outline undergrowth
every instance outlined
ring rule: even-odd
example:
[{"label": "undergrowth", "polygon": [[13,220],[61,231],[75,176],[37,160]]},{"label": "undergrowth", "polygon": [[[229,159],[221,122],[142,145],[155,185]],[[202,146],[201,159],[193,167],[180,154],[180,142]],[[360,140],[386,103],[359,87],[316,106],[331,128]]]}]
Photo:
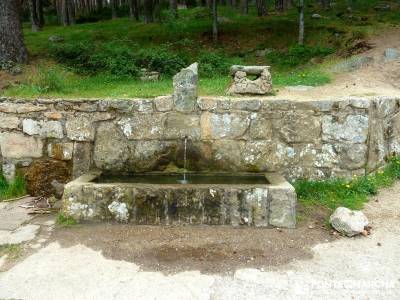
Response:
[{"label": "undergrowth", "polygon": [[2,174],[0,169],[0,200],[0,201],[16,197],[22,196],[26,194],[25,182],[23,178],[18,176],[11,182],[7,182],[3,176],[1,174]]},{"label": "undergrowth", "polygon": [[352,180],[338,179],[325,180],[321,181],[311,180],[299,180],[294,183],[298,198],[300,204],[306,207],[321,206],[333,211],[338,207],[343,206],[352,209],[361,209],[368,200],[369,196],[377,194],[379,188],[386,187],[392,185],[396,179],[400,179],[400,157],[396,157],[391,159],[387,166],[383,169],[369,175],[360,177],[354,176]]},{"label": "undergrowth", "polygon": [[73,226],[77,224],[77,222],[74,218],[66,216],[62,213],[59,213],[57,216],[56,223],[61,226],[66,227]]},{"label": "undergrowth", "polygon": [[20,245],[16,244],[2,244],[4,245],[0,245],[0,257],[7,255],[7,258],[10,259],[16,259],[21,255],[22,249]]}]

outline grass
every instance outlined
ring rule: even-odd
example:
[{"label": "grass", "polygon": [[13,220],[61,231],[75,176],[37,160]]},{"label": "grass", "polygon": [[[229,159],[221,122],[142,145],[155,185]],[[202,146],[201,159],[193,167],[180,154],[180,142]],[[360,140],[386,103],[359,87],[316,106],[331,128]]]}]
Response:
[{"label": "grass", "polygon": [[[167,94],[171,94],[173,90],[171,78],[164,78],[159,81],[148,82],[144,82],[127,77],[119,77],[106,74],[101,74],[94,76],[83,76],[77,75],[64,69],[60,66],[42,66],[35,70],[26,70],[27,78],[22,84],[17,85],[5,90],[4,95],[27,98],[44,97],[96,98],[106,97],[109,98],[131,98],[138,97],[149,98]],[[294,71],[279,71],[273,74],[273,83],[275,87],[302,85],[316,86],[325,84],[330,82],[331,78],[329,74],[317,69],[303,68],[302,70]],[[199,94],[203,96],[216,95],[224,95],[231,81],[230,76],[218,76],[210,78],[199,78]]]},{"label": "grass", "polygon": [[322,181],[304,180],[299,180],[294,183],[299,202],[304,207],[310,207],[321,206],[331,211],[341,206],[357,210],[362,209],[364,204],[368,201],[368,197],[377,193],[380,188],[389,186],[393,184],[395,180],[400,179],[400,157],[396,157],[391,159],[390,163],[383,169],[369,175],[360,177],[355,177],[351,180],[339,179],[326,180]]},{"label": "grass", "polygon": [[63,213],[59,213],[57,216],[56,223],[61,226],[66,227],[68,227],[73,226],[77,224],[77,222],[74,218],[65,216]]},{"label": "grass", "polygon": [[13,181],[9,183],[7,182],[1,174],[1,171],[0,173],[0,201],[16,197],[22,196],[26,194],[25,183],[24,179],[22,177],[18,177]]},{"label": "grass", "polygon": [[19,257],[20,257],[22,250],[21,246],[16,244],[3,244],[5,245],[0,245],[0,257],[7,255],[7,258],[10,259],[16,259]]}]

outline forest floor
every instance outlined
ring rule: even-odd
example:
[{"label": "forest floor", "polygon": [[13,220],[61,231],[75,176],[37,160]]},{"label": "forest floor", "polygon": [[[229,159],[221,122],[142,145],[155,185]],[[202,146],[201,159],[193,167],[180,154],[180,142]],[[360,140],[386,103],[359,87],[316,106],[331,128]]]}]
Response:
[{"label": "forest floor", "polygon": [[364,210],[372,225],[372,234],[366,237],[361,236],[352,238],[334,237],[318,222],[310,224],[310,220],[301,222],[298,229],[236,229],[221,227],[163,227],[116,225],[117,224],[63,227],[54,224],[54,217],[37,217],[18,227],[37,226],[29,240],[22,244],[8,248],[7,256],[0,257],[0,299],[182,299],[285,299],[297,297],[319,299],[327,297],[331,299],[398,299],[400,294],[400,182],[394,186],[384,189],[367,203]]}]

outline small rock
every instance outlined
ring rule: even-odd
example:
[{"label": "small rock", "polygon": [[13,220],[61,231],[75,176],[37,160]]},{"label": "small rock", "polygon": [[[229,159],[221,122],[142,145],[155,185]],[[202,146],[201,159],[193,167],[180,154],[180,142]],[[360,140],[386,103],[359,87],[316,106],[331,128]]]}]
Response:
[{"label": "small rock", "polygon": [[158,81],[160,78],[160,73],[155,71],[149,71],[146,69],[141,69],[141,73],[140,80],[143,81]]},{"label": "small rock", "polygon": [[64,190],[64,188],[65,184],[61,183],[54,179],[51,183],[51,186],[54,188],[57,198],[61,198],[63,194]]},{"label": "small rock", "polygon": [[218,23],[232,23],[232,20],[226,17],[222,16],[219,16],[217,17]]},{"label": "small rock", "polygon": [[343,234],[349,237],[351,237],[364,232],[365,226],[368,226],[368,220],[364,214],[360,211],[353,211],[347,208],[343,207],[338,207],[335,211],[330,218],[330,222],[334,229]]},{"label": "small rock", "polygon": [[356,70],[373,62],[373,57],[365,56],[355,56],[341,62],[337,64],[332,67],[332,71],[336,73],[349,72]]},{"label": "small rock", "polygon": [[6,71],[10,74],[14,76],[19,74],[22,73],[22,70],[20,65],[12,61],[6,60],[0,60],[0,70],[2,70]]},{"label": "small rock", "polygon": [[378,241],[377,246],[381,246],[383,245],[379,242]]},{"label": "small rock", "polygon": [[260,50],[256,50],[255,52],[255,56],[258,57],[264,57],[268,54],[274,51],[275,50],[268,48],[267,48]]},{"label": "small rock", "polygon": [[2,165],[2,169],[3,175],[6,180],[6,181],[11,182],[15,179],[16,173],[16,167],[14,163],[5,163]]},{"label": "small rock", "polygon": [[391,6],[387,3],[381,3],[377,5],[373,8],[377,11],[389,11],[391,10]]},{"label": "small rock", "polygon": [[321,19],[322,16],[320,14],[314,13],[316,14],[312,14],[311,18],[316,19]]},{"label": "small rock", "polygon": [[241,217],[240,221],[241,225],[247,225],[249,221],[247,217]]},{"label": "small rock", "polygon": [[58,35],[51,35],[53,36],[49,36],[48,40],[51,42],[55,43],[64,41],[64,38]]},{"label": "small rock", "polygon": [[384,52],[384,57],[385,61],[391,61],[395,60],[400,59],[400,51],[394,48],[386,48]]},{"label": "small rock", "polygon": [[309,225],[308,228],[309,229],[314,229],[314,226],[313,225]]}]

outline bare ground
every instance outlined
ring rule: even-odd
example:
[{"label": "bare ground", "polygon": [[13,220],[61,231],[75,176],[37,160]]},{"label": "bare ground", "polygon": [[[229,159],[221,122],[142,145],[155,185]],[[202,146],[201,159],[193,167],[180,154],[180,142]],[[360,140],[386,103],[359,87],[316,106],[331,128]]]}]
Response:
[{"label": "bare ground", "polygon": [[25,253],[22,258],[0,271],[0,299],[211,299],[354,299],[400,299],[400,182],[393,187],[383,190],[367,204],[364,210],[373,227],[372,235],[366,237],[342,238],[327,242],[323,239],[329,236],[328,231],[319,229],[322,223],[314,224],[317,229],[308,229],[309,221],[305,221],[297,230],[255,229],[236,229],[221,227],[179,227],[169,228],[107,224],[83,225],[78,227],[53,229],[45,219],[40,218],[33,222],[41,225],[41,232],[37,238],[24,246]]},{"label": "bare ground", "polygon": [[285,264],[297,259],[312,258],[311,247],[315,244],[332,240],[333,238],[325,227],[323,218],[319,218],[315,213],[307,219],[315,221],[302,221],[296,229],[268,229],[243,227],[235,228],[227,226],[171,226],[167,227],[123,225],[114,223],[88,224],[76,226],[72,228],[57,228],[52,236],[51,241],[57,241],[64,247],[82,244],[90,248],[101,251],[104,256],[111,259],[130,261],[140,265],[143,270],[154,271],[161,271],[165,273],[173,273],[191,270],[198,270],[204,273],[232,273],[241,268],[253,267],[266,269],[270,267]]},{"label": "bare ground", "polygon": [[385,62],[383,55],[385,49],[390,48],[396,48],[400,51],[400,28],[396,27],[379,34],[365,42],[373,47],[359,55],[373,57],[373,62],[368,65],[354,71],[346,73],[336,74],[334,79],[330,84],[303,91],[287,89],[281,89],[275,98],[284,98],[296,100],[319,100],[328,98],[348,96],[371,96],[375,95],[394,96],[400,96],[400,60],[395,61]]}]

